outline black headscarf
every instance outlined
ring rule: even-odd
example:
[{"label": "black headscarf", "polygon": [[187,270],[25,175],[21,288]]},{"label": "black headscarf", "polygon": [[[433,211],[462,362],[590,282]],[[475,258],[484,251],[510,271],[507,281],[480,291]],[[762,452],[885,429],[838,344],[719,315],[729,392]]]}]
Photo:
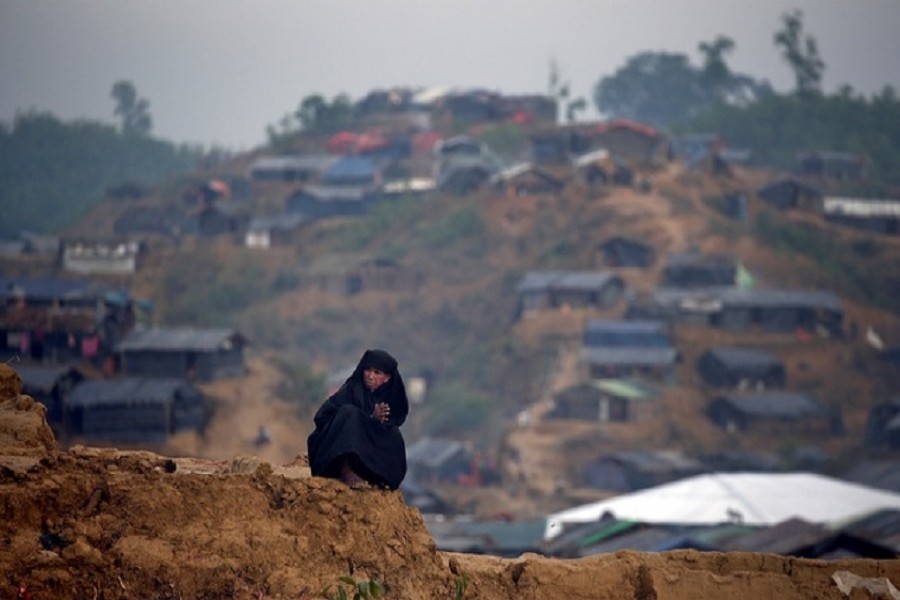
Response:
[{"label": "black headscarf", "polygon": [[[384,350],[370,349],[365,352],[351,375],[344,383],[318,410],[314,419],[316,428],[308,438],[309,459],[313,475],[335,476],[336,460],[351,454],[361,470],[359,474],[371,483],[397,489],[406,473],[405,447],[399,428],[405,421],[409,410],[407,393],[395,359]],[[363,371],[368,368],[374,368],[389,375],[389,380],[372,392],[364,384]],[[371,417],[375,404],[383,401],[391,407],[389,417],[384,424]]]},{"label": "black headscarf", "polygon": [[398,361],[386,351],[379,349],[368,349],[364,353],[353,372],[336,394],[340,393],[344,388],[352,387],[358,382],[364,385],[363,376],[363,371],[369,368],[373,368],[383,372],[389,376],[389,380],[372,393],[377,402],[385,402],[389,404],[391,411],[389,422],[396,426],[400,426],[404,422],[409,410],[408,399],[404,383],[398,369]]}]

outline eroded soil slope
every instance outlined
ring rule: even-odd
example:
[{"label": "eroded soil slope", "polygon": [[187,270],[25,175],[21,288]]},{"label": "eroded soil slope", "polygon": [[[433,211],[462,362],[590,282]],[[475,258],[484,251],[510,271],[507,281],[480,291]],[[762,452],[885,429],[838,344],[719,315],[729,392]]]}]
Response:
[{"label": "eroded soil slope", "polygon": [[689,551],[654,554],[623,552],[577,560],[560,560],[531,555],[508,559],[440,552],[435,547],[418,511],[405,505],[399,492],[348,489],[338,482],[310,477],[302,454],[284,465],[273,465],[250,455],[219,461],[79,446],[62,452],[45,420],[45,407],[20,394],[21,380],[12,368],[0,366],[0,598],[14,598],[21,587],[32,599],[137,598],[323,598],[324,587],[334,591],[340,577],[384,582],[388,598],[418,599],[455,598],[458,582],[468,581],[464,598],[569,599],[842,598],[841,582],[854,598],[889,597],[888,579],[900,583],[900,560],[811,561],[770,555],[703,553]]}]

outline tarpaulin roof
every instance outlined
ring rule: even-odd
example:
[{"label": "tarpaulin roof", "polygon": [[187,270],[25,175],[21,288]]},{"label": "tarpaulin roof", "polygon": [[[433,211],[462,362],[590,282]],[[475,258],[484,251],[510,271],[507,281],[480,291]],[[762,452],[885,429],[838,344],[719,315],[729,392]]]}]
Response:
[{"label": "tarpaulin roof", "polygon": [[326,143],[326,149],[332,153],[343,154],[353,152],[356,146],[358,135],[354,133],[346,131],[342,131],[332,136]]},{"label": "tarpaulin roof", "polygon": [[217,351],[221,349],[230,349],[233,344],[246,342],[242,336],[234,330],[225,328],[155,328],[149,329],[132,331],[126,338],[119,343],[116,349],[120,351],[149,350],[158,351],[181,350],[204,351]]},{"label": "tarpaulin roof", "polygon": [[714,524],[738,520],[747,525],[773,525],[791,518],[798,518],[817,523],[833,523],[884,508],[900,508],[900,494],[877,489],[813,473],[798,472],[794,473],[719,473],[698,475],[658,486],[553,513],[546,517],[545,538],[550,539],[562,533],[565,523],[586,523],[599,520],[606,512],[618,519],[628,519],[651,523]]}]

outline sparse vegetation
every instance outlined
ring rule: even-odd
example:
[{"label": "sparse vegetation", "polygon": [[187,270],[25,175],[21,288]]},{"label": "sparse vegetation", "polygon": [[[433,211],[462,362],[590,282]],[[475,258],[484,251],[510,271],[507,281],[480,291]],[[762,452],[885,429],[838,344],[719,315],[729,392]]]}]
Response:
[{"label": "sparse vegetation", "polygon": [[446,385],[435,389],[431,398],[431,416],[429,422],[430,433],[437,435],[446,435],[459,432],[476,430],[487,416],[490,410],[490,401],[485,395],[456,382],[451,382]]},{"label": "sparse vegetation", "polygon": [[474,203],[470,201],[461,204],[448,211],[442,216],[425,226],[422,232],[422,238],[429,247],[435,250],[443,250],[454,245],[464,243],[466,252],[470,257],[477,257],[482,255],[485,249],[482,237],[485,231],[485,224]]},{"label": "sparse vegetation", "polygon": [[833,232],[809,222],[796,223],[782,217],[769,210],[760,210],[753,225],[754,232],[763,242],[781,252],[805,256],[817,265],[821,277],[837,292],[863,302],[868,302],[896,313],[900,310],[896,301],[900,288],[900,274],[896,265],[889,261],[878,261],[879,268],[872,268],[875,257],[866,255],[866,249],[872,247],[863,242],[861,254],[857,249],[857,243],[845,241]]},{"label": "sparse vegetation", "polygon": [[381,598],[386,591],[383,585],[378,581],[374,579],[370,580],[356,580],[350,576],[344,576],[339,579],[340,583],[336,585],[336,590],[332,593],[330,585],[325,589],[322,594],[327,600],[364,600]]},{"label": "sparse vegetation", "polygon": [[323,375],[314,371],[308,365],[286,359],[280,359],[277,363],[282,376],[276,388],[276,393],[278,397],[297,407],[298,413],[305,418],[308,410],[317,407],[326,395],[325,379]]},{"label": "sparse vegetation", "polygon": [[454,596],[455,600],[463,600],[469,584],[469,580],[468,576],[464,574],[460,574],[455,581],[455,594]]}]

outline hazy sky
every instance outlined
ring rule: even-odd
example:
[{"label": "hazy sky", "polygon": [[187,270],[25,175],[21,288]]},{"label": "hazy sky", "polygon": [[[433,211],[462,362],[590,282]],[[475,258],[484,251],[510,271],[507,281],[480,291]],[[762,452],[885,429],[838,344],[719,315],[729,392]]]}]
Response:
[{"label": "hazy sky", "polygon": [[823,86],[828,93],[847,83],[868,97],[890,83],[900,91],[900,0],[180,0],[0,0],[0,121],[10,123],[17,112],[33,109],[51,112],[64,119],[87,118],[115,123],[110,89],[115,81],[127,78],[149,102],[155,135],[176,142],[219,144],[243,151],[265,142],[265,128],[296,108],[305,96],[318,92],[330,99],[342,92],[357,100],[370,90],[398,85],[484,87],[504,93],[546,93],[552,60],[576,93],[591,102],[592,87],[603,77],[614,73],[630,57],[644,50],[683,53],[699,67],[698,43],[725,34],[737,43],[727,62],[734,71],[767,80],[783,92],[793,87],[793,75],[771,40],[785,12],[801,9],[805,33],[815,36],[826,67]]}]

